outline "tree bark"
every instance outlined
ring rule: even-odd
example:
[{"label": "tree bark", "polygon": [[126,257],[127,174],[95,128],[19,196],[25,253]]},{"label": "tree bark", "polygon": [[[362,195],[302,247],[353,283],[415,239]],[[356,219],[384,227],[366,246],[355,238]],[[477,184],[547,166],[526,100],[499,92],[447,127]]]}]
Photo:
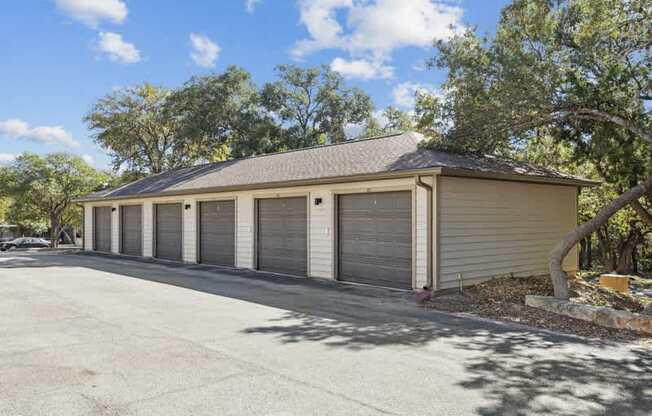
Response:
[{"label": "tree bark", "polygon": [[590,235],[586,238],[587,244],[587,258],[586,269],[592,269],[593,263],[593,247],[591,235]]},{"label": "tree bark", "polygon": [[58,247],[58,240],[60,232],[60,222],[58,217],[54,216],[52,216],[50,222],[51,234],[50,238],[51,238],[50,245],[53,249]]},{"label": "tree bark", "polygon": [[621,274],[626,275],[631,273],[633,269],[633,253],[639,241],[639,235],[637,231],[633,228],[622,246],[621,244],[617,265],[615,270],[617,274]]},{"label": "tree bark", "polygon": [[581,240],[580,244],[580,267],[583,269],[592,269],[592,239],[590,235],[589,236]]},{"label": "tree bark", "polygon": [[634,210],[641,221],[648,225],[652,225],[652,215],[638,200],[634,200],[630,204]]},{"label": "tree bark", "polygon": [[601,258],[601,262],[603,267],[606,271],[611,272],[615,269],[616,263],[614,251],[612,242],[609,236],[609,230],[605,227],[600,227],[597,231],[598,239],[600,244]]},{"label": "tree bark", "polygon": [[650,132],[633,122],[618,115],[590,108],[576,108],[570,110],[565,114],[562,113],[562,117],[608,122],[612,123],[621,127],[644,140],[650,145],[652,145],[652,132]]},{"label": "tree bark", "polygon": [[562,264],[564,259],[573,247],[582,239],[587,237],[594,232],[612,216],[622,208],[646,194],[652,191],[652,176],[645,181],[635,186],[612,201],[601,209],[595,217],[572,230],[563,237],[550,253],[549,262],[549,268],[554,288],[554,297],[561,299],[569,299],[568,282],[568,276],[563,270]]}]

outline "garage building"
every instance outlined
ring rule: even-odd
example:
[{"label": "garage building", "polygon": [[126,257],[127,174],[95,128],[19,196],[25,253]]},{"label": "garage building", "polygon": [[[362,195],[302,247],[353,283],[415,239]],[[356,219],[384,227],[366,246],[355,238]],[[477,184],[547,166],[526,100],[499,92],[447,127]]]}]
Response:
[{"label": "garage building", "polygon": [[[403,133],[172,170],[112,189],[91,194],[79,199],[85,214],[85,250],[239,268],[403,289],[427,287],[442,289],[471,284],[502,275],[537,275],[547,273],[547,255],[558,239],[577,223],[577,196],[580,188],[595,183],[516,161],[489,156],[451,154],[422,148],[423,136],[416,133]],[[563,266],[571,273],[577,269],[577,252],[572,252]]]}]

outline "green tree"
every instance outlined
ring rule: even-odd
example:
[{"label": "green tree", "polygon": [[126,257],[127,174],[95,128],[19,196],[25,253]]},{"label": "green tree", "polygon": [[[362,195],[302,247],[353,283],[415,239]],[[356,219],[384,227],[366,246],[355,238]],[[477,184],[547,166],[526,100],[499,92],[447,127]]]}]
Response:
[{"label": "green tree", "polygon": [[383,114],[387,121],[387,122],[383,129],[385,133],[396,132],[402,132],[409,131],[414,129],[414,123],[412,117],[408,113],[397,108],[392,106],[388,106],[384,111]]},{"label": "green tree", "polygon": [[78,225],[81,221],[81,213],[79,209],[73,206],[72,200],[83,195],[103,188],[109,181],[108,175],[92,168],[80,157],[63,153],[50,154],[44,157],[33,154],[25,153],[17,158],[7,169],[5,180],[2,186],[3,192],[11,197],[13,201],[10,216],[20,224],[32,227],[47,223],[51,231],[52,246],[56,247],[60,233],[65,225]]},{"label": "green tree", "polygon": [[172,94],[169,100],[169,110],[180,122],[179,136],[189,143],[197,154],[207,161],[217,161],[232,157],[239,157],[274,151],[279,147],[278,139],[280,132],[273,119],[261,106],[259,92],[249,73],[243,69],[232,66],[220,74],[192,78]]},{"label": "green tree", "polygon": [[[615,150],[627,140],[635,142],[633,146],[649,157],[652,144],[652,119],[648,109],[652,94],[652,25],[652,2],[648,0],[604,0],[599,2],[588,0],[517,0],[503,9],[494,39],[479,38],[472,29],[448,41],[437,43],[438,54],[431,64],[449,70],[442,97],[426,96],[418,97],[416,111],[419,129],[432,136],[432,146],[451,150],[485,152],[508,152],[510,148],[521,146],[542,128],[548,128],[557,140],[572,140],[585,143],[583,150],[598,153],[599,149]],[[568,233],[551,252],[549,265],[556,297],[568,298],[567,276],[562,270],[562,261],[576,244],[597,230],[616,212],[652,191],[652,177],[647,170],[638,184],[629,184],[622,194],[602,207],[595,216]]]},{"label": "green tree", "polygon": [[7,197],[0,197],[0,223],[5,223],[7,220],[8,213],[11,205],[11,199]]},{"label": "green tree", "polygon": [[379,121],[374,114],[370,115],[365,123],[363,133],[363,137],[371,137],[385,134],[410,131],[414,129],[414,124],[413,117],[408,113],[393,106],[388,106],[383,111],[381,117],[384,121],[384,124]]},{"label": "green tree", "polygon": [[172,92],[166,89],[146,83],[140,86],[125,88],[109,94],[97,102],[84,120],[91,131],[95,140],[111,157],[114,170],[125,169],[131,171],[154,174],[173,168],[189,165],[200,158],[192,144],[179,138],[179,117],[171,112],[167,102]]},{"label": "green tree", "polygon": [[276,116],[282,124],[285,143],[287,148],[299,148],[329,142],[340,142],[347,139],[345,129],[349,124],[362,124],[369,118],[373,109],[371,99],[360,89],[346,87],[342,77],[328,68],[302,68],[292,65],[279,65],[277,69],[279,81],[265,84],[262,90],[262,102],[266,109]]},{"label": "green tree", "polygon": [[384,130],[381,124],[374,114],[370,114],[364,124],[364,126],[361,135],[363,137],[370,137],[379,136],[384,134]]},{"label": "green tree", "polygon": [[[580,221],[584,222],[593,218],[605,204],[614,199],[622,192],[621,179],[627,177],[627,173],[610,163],[608,159],[615,155],[605,155],[605,159],[599,160],[587,157],[587,153],[577,148],[577,143],[559,141],[547,134],[542,134],[534,137],[527,142],[523,148],[517,148],[513,156],[519,159],[591,179],[605,181],[602,186],[583,189],[578,198],[578,212]],[[580,263],[585,268],[591,268],[596,257],[605,271],[629,274],[638,270],[640,261],[647,263],[652,260],[645,257],[647,253],[641,250],[652,230],[649,224],[639,218],[633,208],[626,207],[616,213],[597,229],[595,233],[584,238],[580,243]],[[613,180],[605,180],[605,167],[618,170],[616,175],[609,177]],[[628,165],[635,165],[641,162],[634,159],[629,159]],[[637,250],[642,251],[642,256],[635,256]]]}]

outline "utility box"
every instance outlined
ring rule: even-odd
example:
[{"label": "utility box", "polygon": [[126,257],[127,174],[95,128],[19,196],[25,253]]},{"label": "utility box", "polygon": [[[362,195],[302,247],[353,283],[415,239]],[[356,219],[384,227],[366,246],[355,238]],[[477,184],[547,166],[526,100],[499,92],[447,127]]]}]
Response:
[{"label": "utility box", "polygon": [[629,293],[629,284],[630,276],[625,275],[611,274],[604,274],[600,276],[600,286],[604,288],[609,288],[621,293]]}]

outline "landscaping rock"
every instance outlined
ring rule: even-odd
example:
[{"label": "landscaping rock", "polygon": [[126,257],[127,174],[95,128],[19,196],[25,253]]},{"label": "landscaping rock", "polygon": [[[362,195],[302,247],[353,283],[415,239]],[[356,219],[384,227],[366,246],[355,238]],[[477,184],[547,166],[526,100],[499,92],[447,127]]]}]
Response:
[{"label": "landscaping rock", "polygon": [[599,307],[588,305],[574,303],[570,301],[561,300],[546,296],[527,295],[525,302],[526,305],[577,319],[593,322],[599,325],[612,328],[633,330],[633,331],[652,334],[652,316],[604,307]]},{"label": "landscaping rock", "polygon": [[641,313],[644,315],[652,316],[652,303],[648,303],[650,304],[647,304],[643,311]]}]

